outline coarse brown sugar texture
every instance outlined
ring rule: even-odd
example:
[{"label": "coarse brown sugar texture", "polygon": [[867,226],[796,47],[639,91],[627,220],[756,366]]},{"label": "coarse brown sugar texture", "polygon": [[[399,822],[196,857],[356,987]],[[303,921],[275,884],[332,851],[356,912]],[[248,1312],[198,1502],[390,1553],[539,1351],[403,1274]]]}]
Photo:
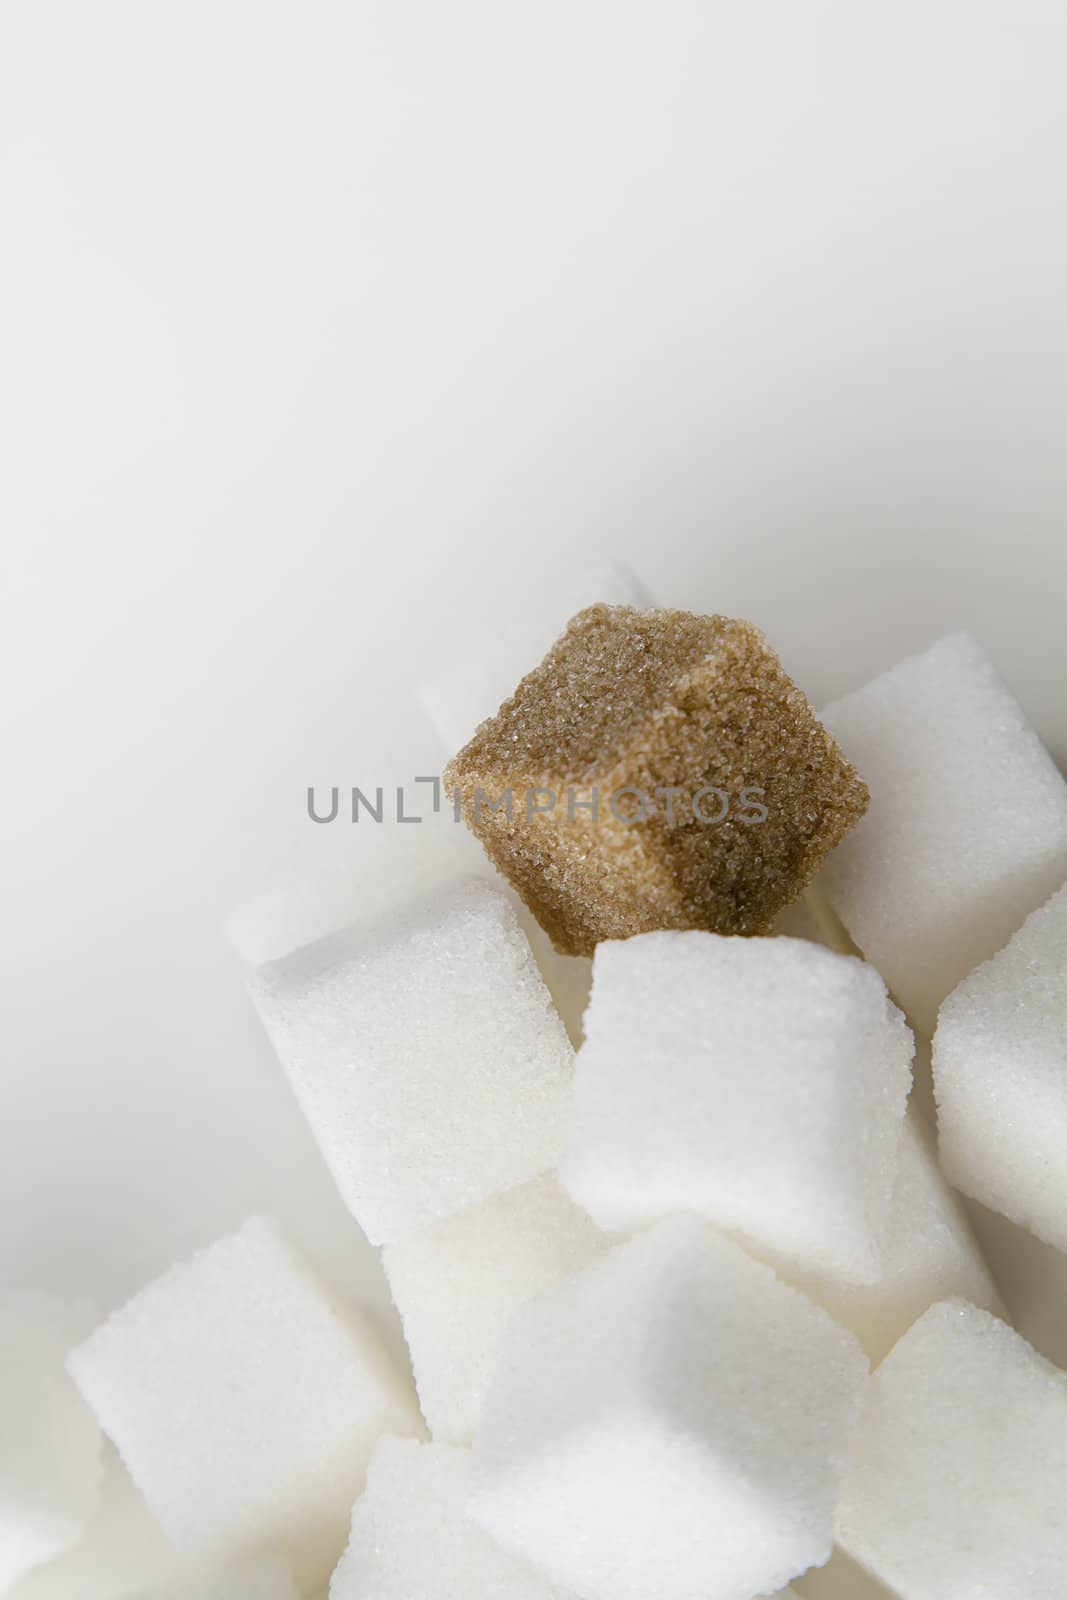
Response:
[{"label": "coarse brown sugar texture", "polygon": [[578,614],[542,662],[451,762],[444,777],[450,791],[459,790],[465,820],[563,952],[588,955],[599,941],[661,928],[701,928],[734,935],[766,933],[779,912],[799,895],[828,852],[864,814],[868,790],[755,627],[738,619],[597,605]]}]

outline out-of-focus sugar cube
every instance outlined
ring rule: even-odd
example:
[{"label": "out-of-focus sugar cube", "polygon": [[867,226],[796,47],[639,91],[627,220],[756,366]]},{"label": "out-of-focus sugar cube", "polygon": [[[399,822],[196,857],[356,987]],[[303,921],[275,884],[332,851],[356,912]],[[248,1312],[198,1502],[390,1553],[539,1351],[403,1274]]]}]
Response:
[{"label": "out-of-focus sugar cube", "polygon": [[509,1320],[524,1303],[593,1259],[609,1243],[588,1216],[571,1201],[554,1176],[547,1174],[446,1219],[418,1235],[384,1248],[383,1263],[402,1320],[412,1359],[422,1412],[435,1439],[451,1443],[468,1443],[477,1425]]},{"label": "out-of-focus sugar cube", "polygon": [[53,1560],[80,1540],[97,1506],[101,1475],[101,1436],[97,1424],[65,1369],[66,1352],[91,1328],[96,1314],[87,1306],[28,1291],[8,1291],[0,1295],[0,1592],[31,1570]]},{"label": "out-of-focus sugar cube", "polygon": [[63,1555],[35,1569],[4,1594],[4,1600],[115,1600],[127,1600],[167,1581],[175,1580],[188,1566],[163,1533],[109,1441],[104,1441],[99,1502],[82,1538]]},{"label": "out-of-focus sugar cube", "polygon": [[1063,1251],[1067,1251],[1067,885],[1028,918],[1003,950],[969,974],[942,1004],[933,1049],[941,1161],[948,1178],[965,1193],[1005,1215]]}]

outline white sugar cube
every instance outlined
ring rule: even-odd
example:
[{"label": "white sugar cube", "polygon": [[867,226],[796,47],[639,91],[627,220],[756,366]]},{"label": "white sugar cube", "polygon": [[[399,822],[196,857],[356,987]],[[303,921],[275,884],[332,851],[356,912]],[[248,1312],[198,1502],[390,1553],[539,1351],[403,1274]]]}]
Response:
[{"label": "white sugar cube", "polygon": [[571,1600],[503,1551],[464,1517],[468,1452],[443,1445],[386,1438],[377,1448],[369,1469],[366,1491],[354,1507],[348,1547],[330,1582],[329,1600]]},{"label": "white sugar cube", "polygon": [[958,1295],[1000,1315],[1004,1308],[973,1233],[963,1203],[946,1182],[938,1166],[929,1131],[915,1112],[910,1111],[905,1123],[880,1273],[872,1284],[850,1284],[833,1278],[787,1273],[785,1279],[805,1292],[858,1338],[872,1363],[878,1363],[913,1323],[932,1303]]},{"label": "white sugar cube", "polygon": [[477,641],[478,645],[440,675],[420,688],[419,700],[449,757],[469,741],[480,722],[492,716],[520,682],[542,659],[574,614],[596,603],[647,608],[653,603],[641,582],[622,564],[614,563],[579,574],[520,619]]},{"label": "white sugar cube", "polygon": [[6,1600],[125,1600],[174,1579],[187,1566],[161,1531],[110,1442],[104,1441],[99,1501],[89,1525],[78,1543],[58,1558],[34,1570],[11,1589],[2,1591]]},{"label": "white sugar cube", "polygon": [[1067,1478],[1067,1376],[1038,1355],[1019,1334],[994,1317],[957,1298],[931,1308],[900,1341],[873,1376],[837,1515],[837,1537],[842,1546],[883,1582],[910,1600],[949,1600],[985,1596],[999,1600],[1062,1600],[1067,1591],[1067,1515],[1063,1489]]},{"label": "white sugar cube", "polygon": [[785,937],[737,938],[702,932],[659,931],[598,945],[585,1041],[578,1055],[572,1123],[559,1177],[573,1197],[607,1233],[623,1233],[680,1210],[699,1212],[767,1258],[854,1281],[873,1281],[879,1273],[910,1078],[913,1038],[873,967],[808,942]]},{"label": "white sugar cube", "polygon": [[1067,786],[1021,709],[978,644],[965,634],[941,639],[924,654],[910,658],[822,712],[822,720],[870,786],[869,812],[825,861],[820,887],[867,958],[879,968],[893,993],[922,1032],[932,1033],[940,1001],[971,969],[1001,947],[1029,914],[1067,878]]},{"label": "white sugar cube", "polygon": [[[580,1021],[588,998],[591,964],[588,959],[561,954],[492,863],[441,792],[437,812],[433,811],[434,789],[410,779],[402,784],[368,788],[369,803],[384,808],[382,821],[377,823],[361,803],[357,805],[358,822],[351,822],[351,796],[346,797],[347,812],[332,825],[312,829],[303,846],[269,887],[237,907],[225,921],[226,938],[240,957],[252,967],[273,962],[352,925],[385,915],[404,903],[466,875],[478,876],[495,885],[510,900],[548,989],[574,1041],[581,1039]],[[404,823],[396,820],[397,804],[420,821]]]},{"label": "white sugar cube", "polygon": [[868,1367],[857,1342],[820,1310],[700,1219],[676,1216],[616,1247],[518,1312],[511,1324],[475,1442],[467,1513],[504,1547],[587,1600],[743,1600],[770,1592],[830,1555],[832,1511]]},{"label": "white sugar cube", "polygon": [[453,1443],[467,1443],[474,1432],[496,1364],[500,1343],[510,1318],[526,1301],[593,1259],[608,1243],[593,1223],[568,1197],[553,1175],[545,1175],[445,1220],[421,1234],[385,1248],[382,1260],[407,1337],[423,1415],[435,1439]]},{"label": "white sugar cube", "polygon": [[138,1593],[136,1600],[302,1600],[288,1565],[280,1556],[266,1555],[237,1569],[218,1575],[182,1580]]},{"label": "white sugar cube", "polygon": [[79,1541],[96,1508],[101,1477],[101,1438],[99,1428],[66,1371],[65,1360],[70,1346],[84,1335],[95,1319],[91,1308],[30,1292],[12,1291],[0,1295],[0,1593],[24,1574],[59,1555]]},{"label": "white sugar cube", "polygon": [[395,912],[258,970],[251,980],[254,1000],[344,1201],[374,1244],[390,1242],[554,1167],[558,1158],[572,1084],[573,1051],[506,896],[478,878],[466,878]]},{"label": "white sugar cube", "polygon": [[1067,1251],[1067,885],[1030,916],[1004,949],[965,978],[941,1006],[933,1054],[942,1164],[949,1179],[965,1193],[1005,1215],[1063,1251]]},{"label": "white sugar cube", "polygon": [[371,1448],[381,1432],[407,1432],[417,1426],[413,1395],[392,1368],[370,1327],[334,1296],[264,1218],[256,1219],[147,1286],[70,1354],[68,1367],[167,1535],[185,1554],[207,1563],[237,1562],[272,1549],[291,1557],[298,1581],[311,1582],[328,1572],[343,1545],[349,1509],[360,1489]]}]

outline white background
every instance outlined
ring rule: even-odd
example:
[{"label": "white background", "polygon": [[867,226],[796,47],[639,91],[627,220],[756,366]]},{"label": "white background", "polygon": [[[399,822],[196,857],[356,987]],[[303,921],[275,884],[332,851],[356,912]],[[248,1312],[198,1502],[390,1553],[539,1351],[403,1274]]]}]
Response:
[{"label": "white background", "polygon": [[303,828],[306,784],[373,780],[376,770],[430,770],[438,755],[412,702],[412,686],[533,595],[611,552],[630,561],[663,602],[754,618],[817,704],[960,624],[982,637],[1062,762],[1067,756],[1064,649],[1067,374],[1067,10],[1056,0],[860,3],[430,3],[11,0],[0,9],[0,472],[3,879],[0,913],[0,1277],[89,1292],[109,1306],[169,1260],[267,1207],[359,1292],[377,1296],[361,1235],[343,1211],[257,1027],[219,928],[226,910],[269,876]]}]

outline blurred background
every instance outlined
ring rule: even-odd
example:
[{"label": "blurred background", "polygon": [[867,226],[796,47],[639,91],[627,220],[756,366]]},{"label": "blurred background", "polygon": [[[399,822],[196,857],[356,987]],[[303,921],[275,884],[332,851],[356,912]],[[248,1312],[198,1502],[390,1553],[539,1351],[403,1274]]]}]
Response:
[{"label": "blurred background", "polygon": [[[413,698],[416,685],[610,555],[627,560],[661,602],[751,617],[817,705],[960,625],[982,638],[1061,763],[1066,762],[1067,429],[1067,14],[1057,0],[856,3],[471,3],[9,0],[0,12],[0,841],[0,1279],[88,1293],[109,1308],[169,1261],[268,1208],[362,1298],[386,1306],[367,1246],[342,1207],[254,1018],[221,926],[229,909],[269,880],[307,835],[306,788],[436,771],[442,755]],[[1029,1336],[1067,1360],[1067,1295],[1043,1246],[1021,1256],[1011,1225],[989,1221],[1016,1295],[1033,1297]]]}]

